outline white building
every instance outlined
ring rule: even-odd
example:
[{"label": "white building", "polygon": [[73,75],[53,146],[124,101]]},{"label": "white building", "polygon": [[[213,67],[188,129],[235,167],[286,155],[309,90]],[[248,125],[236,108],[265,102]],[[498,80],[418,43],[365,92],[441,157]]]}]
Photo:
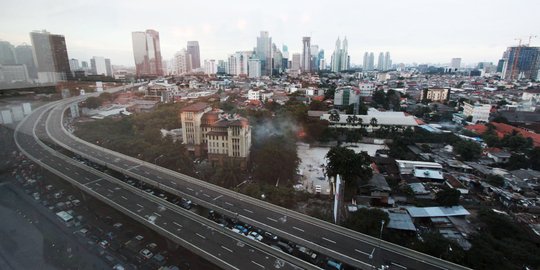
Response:
[{"label": "white building", "polygon": [[358,88],[354,87],[347,86],[345,87],[340,87],[335,90],[334,99],[334,105],[339,107],[343,106],[347,106],[353,104],[358,103],[360,99],[360,91]]},{"label": "white building", "polygon": [[461,65],[461,58],[452,58],[451,61],[450,68],[454,70],[459,70]]},{"label": "white building", "polygon": [[103,57],[94,56],[91,60],[91,64],[92,74],[97,75],[112,76],[112,70],[110,60]]},{"label": "white building", "polygon": [[239,51],[229,56],[227,63],[226,71],[227,73],[232,75],[239,76],[244,75],[242,76],[248,75],[248,60],[252,57],[253,53],[252,51]]},{"label": "white building", "polygon": [[489,104],[470,104],[466,102],[464,102],[463,110],[463,114],[468,117],[468,116],[472,116],[472,122],[475,123],[479,121],[484,122],[489,122],[489,118],[491,111],[492,106]]},{"label": "white building", "polygon": [[394,127],[400,130],[410,127],[416,127],[418,124],[414,116],[407,115],[403,112],[381,112],[375,109],[369,109],[367,115],[359,115],[339,114],[339,119],[336,121],[331,121],[331,114],[323,114],[319,119],[329,121],[331,127],[351,129],[365,128],[367,132],[372,132],[383,127]]},{"label": "white building", "polygon": [[29,77],[26,65],[0,65],[0,81],[7,82],[24,82],[29,81]]},{"label": "white building", "polygon": [[359,85],[360,93],[360,97],[371,97],[376,88],[375,83],[369,82],[360,82]]},{"label": "white building", "polygon": [[298,53],[294,53],[296,54],[292,54],[292,61],[291,68],[290,70],[294,72],[299,72],[301,69],[301,63],[302,55]]},{"label": "white building", "polygon": [[191,71],[191,55],[187,53],[186,49],[182,49],[181,51],[176,52],[172,60],[171,67],[172,65],[171,71],[171,75],[181,75],[187,73]]},{"label": "white building", "polygon": [[251,78],[257,78],[261,77],[261,60],[259,59],[254,58],[248,60],[248,77]]},{"label": "white building", "polygon": [[208,60],[205,60],[204,63],[205,74],[209,75],[213,75],[217,73],[217,65],[216,60],[212,59]]}]

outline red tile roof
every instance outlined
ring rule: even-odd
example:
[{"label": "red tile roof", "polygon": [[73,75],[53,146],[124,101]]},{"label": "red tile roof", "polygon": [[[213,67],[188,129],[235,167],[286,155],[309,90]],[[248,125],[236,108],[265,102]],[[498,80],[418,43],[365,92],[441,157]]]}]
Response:
[{"label": "red tile roof", "polygon": [[[503,138],[506,135],[513,134],[511,133],[515,130],[517,133],[526,138],[532,138],[534,146],[540,146],[540,134],[528,131],[522,128],[512,126],[507,124],[502,123],[490,122],[495,128],[495,132],[499,138]],[[472,131],[478,134],[482,134],[486,132],[488,128],[483,124],[478,124],[474,125],[470,125],[465,127],[465,129]]]}]

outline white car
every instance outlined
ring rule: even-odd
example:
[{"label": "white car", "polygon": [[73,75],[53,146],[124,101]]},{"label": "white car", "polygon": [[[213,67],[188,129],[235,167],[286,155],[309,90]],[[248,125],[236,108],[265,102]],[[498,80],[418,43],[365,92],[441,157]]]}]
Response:
[{"label": "white car", "polygon": [[251,236],[252,236],[254,240],[261,241],[263,240],[263,236],[262,236],[258,233],[253,231],[249,233],[248,237]]},{"label": "white car", "polygon": [[145,249],[140,250],[139,254],[140,253],[145,259],[150,259],[153,255],[153,253],[149,250],[145,248]]},{"label": "white car", "polygon": [[99,242],[99,246],[105,249],[109,246],[109,242],[107,240],[103,240]]}]

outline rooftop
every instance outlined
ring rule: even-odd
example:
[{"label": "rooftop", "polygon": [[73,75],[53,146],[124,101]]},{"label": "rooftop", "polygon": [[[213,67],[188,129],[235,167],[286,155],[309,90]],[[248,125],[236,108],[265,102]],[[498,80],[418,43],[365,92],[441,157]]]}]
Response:
[{"label": "rooftop", "polygon": [[469,211],[468,211],[462,206],[454,206],[452,207],[408,207],[406,208],[409,213],[411,217],[415,218],[428,217],[440,217],[461,216],[470,215]]}]

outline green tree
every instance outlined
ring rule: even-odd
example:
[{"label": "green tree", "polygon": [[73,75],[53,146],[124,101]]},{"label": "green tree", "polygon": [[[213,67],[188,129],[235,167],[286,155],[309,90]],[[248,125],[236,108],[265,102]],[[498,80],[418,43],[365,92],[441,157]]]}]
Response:
[{"label": "green tree", "polygon": [[504,186],[505,182],[504,178],[502,176],[498,175],[494,175],[492,174],[487,176],[486,181],[492,185],[497,187],[501,187]]},{"label": "green tree", "polygon": [[377,127],[378,125],[378,120],[374,117],[370,119],[370,125],[373,127]]},{"label": "green tree", "polygon": [[330,110],[329,120],[332,122],[339,122],[340,118],[339,112],[336,110],[332,110],[331,112]]},{"label": "green tree", "polygon": [[376,237],[379,237],[380,232],[381,228],[381,221],[384,221],[385,226],[388,225],[389,218],[387,213],[379,209],[373,209],[361,208],[353,213],[344,221],[343,226],[356,231]]},{"label": "green tree", "polygon": [[444,189],[436,193],[436,201],[439,205],[443,206],[448,207],[459,205],[459,201],[461,194],[458,190],[452,189]]},{"label": "green tree", "polygon": [[84,103],[87,108],[91,109],[95,109],[101,106],[102,102],[102,100],[100,98],[96,97],[90,97],[86,99]]},{"label": "green tree", "polygon": [[458,154],[461,158],[462,160],[469,161],[479,158],[481,154],[481,147],[478,143],[470,141],[461,140],[453,144],[454,149],[454,153]]},{"label": "green tree", "polygon": [[344,147],[336,146],[338,147],[332,147],[326,155],[328,162],[326,166],[326,174],[331,177],[335,177],[339,174],[345,182],[347,190],[356,192],[358,184],[358,181],[365,183],[372,177],[372,171],[370,165],[371,161],[369,155],[365,152],[356,153],[352,150]]},{"label": "green tree", "polygon": [[300,161],[298,157],[295,141],[286,139],[285,136],[270,136],[252,146],[253,166],[253,173],[256,180],[265,183],[272,185],[275,185],[279,179],[279,183],[285,185],[294,179]]}]

